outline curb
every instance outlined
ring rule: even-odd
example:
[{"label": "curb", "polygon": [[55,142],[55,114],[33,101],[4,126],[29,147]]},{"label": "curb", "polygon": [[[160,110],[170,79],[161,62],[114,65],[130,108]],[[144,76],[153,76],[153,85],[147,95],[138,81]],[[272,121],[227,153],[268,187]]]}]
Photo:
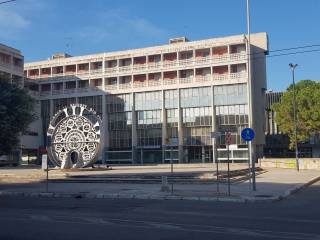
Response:
[{"label": "curb", "polygon": [[27,197],[52,198],[72,198],[99,199],[123,199],[160,200],[179,200],[196,201],[219,202],[245,203],[267,203],[274,202],[286,199],[291,195],[307,187],[320,180],[320,175],[303,184],[300,184],[288,190],[283,194],[278,196],[268,197],[242,197],[238,198],[226,197],[208,197],[186,196],[187,197],[176,195],[165,195],[143,194],[134,194],[112,193],[70,193],[40,192],[16,192],[0,191],[0,196]]},{"label": "curb", "polygon": [[306,183],[298,185],[293,188],[286,191],[283,195],[279,196],[279,199],[277,200],[282,200],[287,198],[291,195],[306,188],[311,185],[320,180],[320,176],[318,176],[311,179],[311,180]]},{"label": "curb", "polygon": [[304,189],[311,185],[320,180],[320,176],[318,176],[313,178],[307,182],[303,184],[299,184],[292,188],[288,190],[287,190],[282,194],[281,195],[267,198],[267,197],[262,198],[252,197],[246,197],[243,199],[247,202],[251,202],[252,203],[257,202],[255,203],[262,202],[274,202],[283,200],[287,198],[295,193]]},{"label": "curb", "polygon": [[238,202],[245,203],[246,201],[240,198],[216,197],[199,197],[187,196],[187,197],[176,195],[163,195],[161,196],[149,194],[137,194],[139,195],[131,194],[114,194],[100,193],[96,194],[92,193],[71,193],[73,194],[65,193],[41,192],[12,192],[0,191],[0,196],[28,197],[49,198],[70,198],[101,199],[130,199],[153,200],[177,200],[198,201],[221,202]]}]

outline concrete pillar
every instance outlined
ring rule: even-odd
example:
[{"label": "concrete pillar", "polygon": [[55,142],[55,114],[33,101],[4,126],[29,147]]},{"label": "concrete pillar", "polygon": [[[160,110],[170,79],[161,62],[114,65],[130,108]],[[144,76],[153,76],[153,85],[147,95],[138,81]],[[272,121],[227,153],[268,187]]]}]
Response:
[{"label": "concrete pillar", "polygon": [[137,140],[137,115],[135,109],[135,93],[132,93],[132,162],[133,164],[136,163],[136,158]]},{"label": "concrete pillar", "polygon": [[202,163],[205,163],[205,146],[202,146],[201,149],[201,157]]},{"label": "concrete pillar", "polygon": [[109,147],[109,140],[108,135],[109,137],[108,126],[108,120],[107,109],[106,98],[106,94],[103,94],[102,97],[102,132],[101,136],[102,142],[102,163],[104,163],[105,164],[107,160],[107,156],[106,151],[108,151]]},{"label": "concrete pillar", "polygon": [[167,136],[167,114],[165,106],[165,92],[166,91],[162,90],[162,163],[164,163],[165,158],[165,154],[166,146],[168,143],[166,142]]},{"label": "concrete pillar", "polygon": [[[212,85],[211,87],[212,101],[211,105],[212,111],[212,132],[216,132],[217,131],[216,114],[214,102],[214,88]],[[216,141],[220,138],[216,138],[218,139],[212,138],[212,146],[213,150],[212,154],[213,158],[213,162],[217,162],[215,161],[219,158],[217,158],[217,145]]]},{"label": "concrete pillar", "polygon": [[50,101],[50,112],[49,110],[50,114],[50,122],[52,118],[55,113],[54,112],[54,108],[53,99],[48,100]]},{"label": "concrete pillar", "polygon": [[182,112],[181,103],[181,89],[178,89],[178,143],[179,141],[178,149],[179,163],[182,163],[183,161],[183,157],[184,153],[183,148],[183,129]]}]

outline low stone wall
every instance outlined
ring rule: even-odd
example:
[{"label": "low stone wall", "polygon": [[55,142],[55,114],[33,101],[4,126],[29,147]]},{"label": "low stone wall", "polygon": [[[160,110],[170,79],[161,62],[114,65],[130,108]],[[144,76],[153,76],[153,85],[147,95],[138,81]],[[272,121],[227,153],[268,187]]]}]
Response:
[{"label": "low stone wall", "polygon": [[[263,159],[259,159],[259,164],[261,167],[278,168],[287,168],[296,169],[296,159],[294,158],[261,158]],[[300,158],[299,161],[299,169],[303,170],[312,169],[316,169],[320,170],[320,158]]]}]

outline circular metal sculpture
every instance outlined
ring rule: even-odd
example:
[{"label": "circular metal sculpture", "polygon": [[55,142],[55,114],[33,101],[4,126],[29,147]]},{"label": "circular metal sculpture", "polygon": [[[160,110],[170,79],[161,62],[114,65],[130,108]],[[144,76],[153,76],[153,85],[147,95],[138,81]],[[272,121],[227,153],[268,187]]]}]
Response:
[{"label": "circular metal sculpture", "polygon": [[99,154],[101,139],[100,133],[101,131],[101,120],[94,110],[88,109],[85,105],[79,104],[73,104],[59,111],[58,111],[50,122],[47,134],[48,140],[48,155],[51,161],[57,166],[64,168],[78,168],[89,167],[96,161]]}]

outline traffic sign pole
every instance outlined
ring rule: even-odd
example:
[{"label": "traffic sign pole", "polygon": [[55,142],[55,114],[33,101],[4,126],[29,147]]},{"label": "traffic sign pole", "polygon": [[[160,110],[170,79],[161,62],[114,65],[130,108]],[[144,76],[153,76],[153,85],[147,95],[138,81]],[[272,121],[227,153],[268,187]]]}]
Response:
[{"label": "traffic sign pole", "polygon": [[227,159],[228,163],[227,161],[228,171],[228,196],[230,196],[230,165],[229,150],[229,143],[227,146],[227,153],[228,161]]},{"label": "traffic sign pole", "polygon": [[[255,191],[256,191],[256,185],[255,166],[255,160],[252,155],[252,146],[251,142],[254,138],[255,134],[254,130],[250,128],[246,128],[242,130],[241,135],[242,139],[247,142],[248,146],[249,155],[249,159],[248,161],[250,174],[249,177],[249,184],[252,176],[252,190]],[[251,161],[251,169],[250,166],[250,159]]]}]

